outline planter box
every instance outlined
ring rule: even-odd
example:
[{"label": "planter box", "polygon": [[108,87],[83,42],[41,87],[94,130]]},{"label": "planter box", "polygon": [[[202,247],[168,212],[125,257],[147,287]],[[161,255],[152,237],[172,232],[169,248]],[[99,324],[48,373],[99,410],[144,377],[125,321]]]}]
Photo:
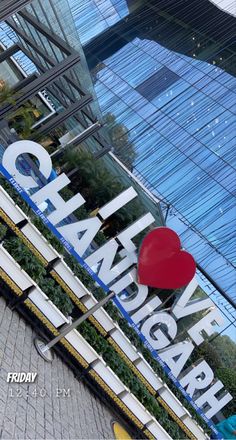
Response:
[{"label": "planter box", "polygon": [[112,370],[101,361],[97,361],[93,367],[93,368],[97,373],[104,381],[114,392],[117,395],[126,390],[126,388],[117,376],[115,376]]},{"label": "planter box", "polygon": [[16,262],[6,250],[1,246],[0,247],[0,266],[4,271],[15,283],[19,288],[23,291],[32,286],[37,286],[34,282],[28,275]]},{"label": "planter box", "polygon": [[[101,310],[96,311],[93,315],[105,330],[106,332],[110,332],[115,326],[115,324],[111,318],[109,316],[104,309],[99,309]],[[89,295],[82,299],[83,304],[89,309],[90,309],[98,302],[89,292]]]},{"label": "planter box", "polygon": [[156,423],[155,419],[154,419],[149,423],[148,423],[147,427],[151,433],[152,435],[153,433],[154,438],[160,440],[170,440],[171,438],[161,426],[160,424]]},{"label": "planter box", "polygon": [[209,439],[209,438],[200,427],[199,427],[191,416],[185,415],[182,419],[183,422],[196,437],[199,440],[204,440]]},{"label": "planter box", "polygon": [[184,417],[182,416],[186,415],[186,410],[183,406],[178,400],[172,392],[173,391],[169,390],[165,385],[159,392],[160,395],[163,399],[168,405],[175,413],[179,418]]},{"label": "planter box", "polygon": [[49,262],[56,258],[61,256],[56,252],[56,251],[47,241],[38,230],[35,226],[30,223],[26,224],[21,230],[22,232],[43,257],[45,258],[47,262]]},{"label": "planter box", "polygon": [[116,328],[111,331],[110,334],[112,338],[117,344],[128,358],[133,362],[139,359],[140,355],[132,345],[126,336],[122,333],[120,329],[116,327]]},{"label": "planter box", "polygon": [[137,368],[144,377],[150,384],[154,389],[155,390],[160,390],[164,385],[163,381],[157,376],[146,361],[140,357],[135,363],[136,368]]},{"label": "planter box", "polygon": [[76,277],[68,266],[61,260],[62,261],[58,261],[54,266],[53,269],[73,292],[78,298],[81,298],[86,295],[90,295],[90,293],[77,277]]},{"label": "planter box", "polygon": [[53,303],[49,299],[45,293],[37,286],[29,295],[28,297],[38,308],[48,319],[56,328],[64,324],[69,322],[68,320]]},{"label": "planter box", "polygon": [[96,352],[85,340],[79,333],[78,331],[74,329],[68,334],[65,338],[75,349],[89,364],[93,362],[100,357],[98,355]]},{"label": "planter box", "polygon": [[137,399],[136,397],[127,391],[120,396],[119,396],[126,406],[130,409],[132,413],[136,415],[139,420],[145,425],[146,424],[150,421],[152,417],[150,414]]},{"label": "planter box", "polygon": [[16,224],[23,220],[27,219],[28,220],[24,213],[23,212],[18,206],[14,204],[13,200],[11,198],[4,189],[0,186],[0,205],[1,207],[11,220]]}]

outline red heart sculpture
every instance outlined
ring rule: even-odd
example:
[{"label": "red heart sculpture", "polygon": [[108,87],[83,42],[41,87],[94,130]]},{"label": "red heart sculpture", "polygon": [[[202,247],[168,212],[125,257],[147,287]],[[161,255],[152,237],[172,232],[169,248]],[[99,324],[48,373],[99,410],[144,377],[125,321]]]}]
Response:
[{"label": "red heart sculpture", "polygon": [[152,287],[168,289],[174,289],[182,287],[188,284],[192,279],[196,271],[196,264],[191,254],[181,249],[181,244],[178,236],[172,229],[165,227],[159,227],[150,232],[144,239],[141,246],[138,262],[138,283]]}]

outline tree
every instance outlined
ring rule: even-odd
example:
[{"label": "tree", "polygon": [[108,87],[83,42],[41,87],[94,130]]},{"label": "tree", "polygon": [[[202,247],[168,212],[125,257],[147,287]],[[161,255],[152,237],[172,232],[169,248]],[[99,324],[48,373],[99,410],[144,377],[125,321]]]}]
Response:
[{"label": "tree", "polygon": [[219,353],[218,352],[210,342],[204,341],[200,346],[193,351],[193,355],[191,357],[191,363],[195,363],[198,359],[202,358],[207,362],[215,373],[216,369],[220,368],[224,365],[222,365],[222,361]]},{"label": "tree", "polygon": [[[32,105],[30,101],[24,104],[17,109],[12,111],[10,115],[7,118],[9,122],[9,126],[14,128],[19,135],[22,139],[26,139],[34,134],[34,130],[32,127],[35,122],[41,115],[40,111],[37,108],[37,117],[36,114],[36,108]],[[14,89],[7,84],[7,82],[0,78],[0,107],[10,103],[13,107],[16,103],[16,100],[20,93],[15,91]]]},{"label": "tree", "polygon": [[93,210],[101,206],[124,189],[123,185],[119,182],[118,177],[114,176],[103,166],[102,162],[95,161],[91,153],[83,150],[74,151],[68,152],[65,157],[66,163],[65,169],[69,170],[74,167],[78,167],[78,172],[72,178],[72,187],[75,192],[80,191],[86,200],[86,206],[88,210]]},{"label": "tree", "polygon": [[136,158],[137,154],[135,150],[134,144],[129,140],[129,135],[127,127],[123,124],[117,122],[115,117],[112,113],[108,113],[108,114],[104,116],[104,121],[106,125],[111,141],[114,153],[126,166],[128,168],[132,170],[134,162]]},{"label": "tree", "polygon": [[213,335],[211,344],[215,349],[218,353],[221,359],[223,366],[227,368],[231,368],[234,369],[236,365],[236,345],[234,341],[227,335],[220,335],[215,338],[213,337],[217,335],[217,334]]},{"label": "tree", "polygon": [[227,391],[229,391],[233,398],[227,405],[223,410],[225,417],[228,417],[236,413],[236,373],[235,369],[229,368],[222,368],[224,367],[217,369],[215,374],[218,379],[221,380],[225,387]]},{"label": "tree", "polygon": [[[71,185],[74,192],[80,192],[86,200],[86,208],[88,212],[99,208],[123,191],[126,187],[119,180],[118,176],[114,176],[111,171],[108,170],[102,161],[95,161],[91,153],[83,150],[79,150],[68,152],[65,157],[66,163],[64,169],[67,171],[74,167],[78,167],[78,172],[71,177],[72,183]],[[106,233],[107,236],[113,236],[123,229],[143,214],[146,212],[142,204],[137,199],[130,202],[128,208],[126,205],[104,222],[103,229]]]},{"label": "tree", "polygon": [[[208,313],[208,310],[203,310],[186,316],[182,318],[178,321],[178,333],[176,339],[175,337],[175,342],[183,341],[184,340],[189,337],[188,332],[189,329],[195,324],[200,321],[205,314]],[[207,295],[200,286],[198,286],[191,297],[191,301],[194,300],[200,300],[208,297],[207,296]],[[184,290],[184,288],[180,289],[179,288],[176,292],[177,295],[181,295]]]},{"label": "tree", "polygon": [[8,118],[9,122],[9,126],[14,128],[18,134],[19,134],[22,139],[27,139],[31,137],[34,133],[34,129],[32,127],[35,121],[35,117],[34,114],[35,108],[29,103],[27,103],[20,107],[16,110],[12,112]]},{"label": "tree", "polygon": [[2,79],[0,79],[0,106],[2,106],[5,104],[10,104],[14,105],[15,103],[15,99],[19,93],[15,92],[12,87],[11,87]]}]

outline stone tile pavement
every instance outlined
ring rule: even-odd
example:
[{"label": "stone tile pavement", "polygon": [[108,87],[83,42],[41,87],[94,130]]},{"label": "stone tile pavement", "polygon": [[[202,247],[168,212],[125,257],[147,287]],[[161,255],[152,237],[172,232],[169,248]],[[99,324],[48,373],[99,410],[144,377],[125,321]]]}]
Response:
[{"label": "stone tile pavement", "polygon": [[[59,357],[55,356],[52,364],[45,362],[37,353],[33,344],[34,333],[32,329],[17,312],[13,312],[7,307],[4,299],[0,296],[0,439],[11,439],[108,439],[113,438],[111,423],[115,416],[104,405],[81,381],[76,380],[71,370],[62,361]],[[7,383],[7,372],[37,372],[38,375],[34,384]]]}]

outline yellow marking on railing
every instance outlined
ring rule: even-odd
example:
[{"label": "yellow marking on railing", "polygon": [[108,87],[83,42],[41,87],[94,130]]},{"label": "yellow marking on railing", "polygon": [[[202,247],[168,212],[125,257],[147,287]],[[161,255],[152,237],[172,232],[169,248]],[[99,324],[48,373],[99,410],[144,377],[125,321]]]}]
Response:
[{"label": "yellow marking on railing", "polygon": [[103,380],[94,370],[90,370],[89,373],[96,381],[107,393],[130,419],[141,429],[142,429],[144,425],[138,419],[127,407],[122,401],[114,392]]},{"label": "yellow marking on railing", "polygon": [[15,233],[19,238],[21,238],[23,242],[32,252],[40,261],[43,265],[43,266],[47,266],[48,264],[48,262],[39,251],[35,247],[32,243],[23,233],[8,216],[3,210],[4,209],[0,208],[0,216],[5,222]]},{"label": "yellow marking on railing", "polygon": [[0,276],[7,285],[12,289],[14,293],[18,296],[22,295],[23,292],[17,285],[6,273],[1,267],[0,270]]}]

